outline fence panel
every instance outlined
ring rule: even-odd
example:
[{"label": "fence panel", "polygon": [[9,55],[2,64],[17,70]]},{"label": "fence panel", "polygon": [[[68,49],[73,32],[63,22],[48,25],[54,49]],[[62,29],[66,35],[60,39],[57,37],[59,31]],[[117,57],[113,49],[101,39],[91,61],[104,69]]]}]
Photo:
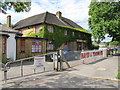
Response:
[{"label": "fence panel", "polygon": [[68,67],[68,66],[64,61],[65,58],[68,63],[70,67],[72,67],[82,64],[89,62],[94,60],[103,58],[103,52],[104,54],[103,50],[92,50],[90,51],[81,51],[83,52],[78,51],[68,52],[68,53],[64,55],[63,53],[63,55],[64,59],[63,57],[63,69],[69,68]]}]

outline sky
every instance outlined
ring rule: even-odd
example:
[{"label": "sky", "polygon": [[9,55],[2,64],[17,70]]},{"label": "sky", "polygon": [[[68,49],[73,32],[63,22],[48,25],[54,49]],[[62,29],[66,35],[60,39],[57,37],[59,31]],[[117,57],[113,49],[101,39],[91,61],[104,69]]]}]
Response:
[{"label": "sky", "polygon": [[[6,18],[9,14],[10,16],[11,14],[12,24],[14,24],[22,19],[24,19],[31,16],[42,13],[47,11],[54,14],[58,11],[61,11],[62,12],[62,16],[72,20],[77,23],[77,24],[81,26],[85,29],[90,31],[89,27],[88,26],[88,21],[89,15],[88,15],[90,0],[31,0],[32,4],[31,6],[31,10],[28,12],[23,12],[17,13],[13,11],[15,10],[8,10],[6,15],[4,14],[0,14],[0,18],[1,16],[0,21],[3,24],[7,23],[6,22]],[[103,41],[108,41],[112,40],[109,38],[107,38]]]}]

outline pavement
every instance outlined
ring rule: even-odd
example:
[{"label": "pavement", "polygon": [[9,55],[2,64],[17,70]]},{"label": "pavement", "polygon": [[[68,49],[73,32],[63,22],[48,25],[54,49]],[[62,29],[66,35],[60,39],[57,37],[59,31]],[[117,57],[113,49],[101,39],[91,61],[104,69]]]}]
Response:
[{"label": "pavement", "polygon": [[20,74],[20,67],[17,67],[20,65],[14,64],[17,66],[12,67],[8,73],[8,78],[10,78],[14,76],[18,75],[18,77],[15,77],[11,79],[7,80],[7,84],[4,83],[4,81],[0,81],[1,84],[2,82],[2,87],[5,88],[118,88],[118,79],[116,79],[116,77],[118,69],[118,65],[120,65],[118,61],[120,57],[120,55],[115,55],[117,56],[110,56],[106,58],[95,60],[91,62],[79,65],[79,66],[74,67],[67,69],[66,70],[61,72],[57,72],[52,70],[53,69],[53,65],[52,63],[48,63],[49,67],[46,68],[46,72],[43,72],[43,69],[38,69],[35,75],[33,72],[33,67],[32,63],[26,64],[24,66],[24,77],[21,77]]},{"label": "pavement", "polygon": [[92,62],[86,63],[72,68],[77,70],[72,71],[71,73],[74,73],[75,74],[84,76],[94,78],[100,78],[105,79],[114,80],[118,81],[118,79],[116,79],[116,77],[118,73],[118,66],[120,66],[119,62],[120,58],[120,55],[115,55],[117,56],[110,56],[106,58],[103,58]]}]

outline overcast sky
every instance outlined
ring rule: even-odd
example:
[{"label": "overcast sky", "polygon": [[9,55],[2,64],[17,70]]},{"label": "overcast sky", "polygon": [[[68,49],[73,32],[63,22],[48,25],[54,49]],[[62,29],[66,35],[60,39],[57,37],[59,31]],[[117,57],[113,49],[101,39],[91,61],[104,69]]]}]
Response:
[{"label": "overcast sky", "polygon": [[[8,10],[6,15],[2,14],[0,14],[0,17],[1,17],[0,20],[0,21],[2,24],[6,23],[6,19],[7,15],[11,15],[12,20],[12,24],[14,24],[20,20],[34,15],[42,13],[47,11],[53,13],[54,15],[57,11],[61,11],[62,12],[62,16],[68,18],[72,20],[81,26],[85,29],[89,30],[88,24],[88,20],[89,16],[88,14],[89,8],[90,0],[32,0],[32,4],[30,12],[25,12],[17,13],[12,10]],[[108,38],[103,41],[107,41],[112,40]]]}]

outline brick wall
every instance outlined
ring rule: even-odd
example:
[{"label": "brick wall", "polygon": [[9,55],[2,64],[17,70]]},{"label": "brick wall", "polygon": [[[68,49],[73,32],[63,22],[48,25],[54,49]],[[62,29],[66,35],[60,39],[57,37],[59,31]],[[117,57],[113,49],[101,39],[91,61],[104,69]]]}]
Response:
[{"label": "brick wall", "polygon": [[6,61],[6,53],[7,52],[3,53],[2,49],[3,51],[3,40],[5,37],[7,41],[7,36],[0,36],[0,62],[1,62],[5,63]]},{"label": "brick wall", "polygon": [[17,56],[16,54],[17,58],[16,56],[17,59],[25,58],[38,55],[46,52],[46,40],[42,39],[38,39],[42,41],[42,52],[40,53],[33,53],[32,50],[32,40],[34,39],[30,38],[25,38],[25,52],[21,52],[20,48],[21,46],[20,47],[21,43],[20,45],[21,42],[21,38],[17,38]]}]

